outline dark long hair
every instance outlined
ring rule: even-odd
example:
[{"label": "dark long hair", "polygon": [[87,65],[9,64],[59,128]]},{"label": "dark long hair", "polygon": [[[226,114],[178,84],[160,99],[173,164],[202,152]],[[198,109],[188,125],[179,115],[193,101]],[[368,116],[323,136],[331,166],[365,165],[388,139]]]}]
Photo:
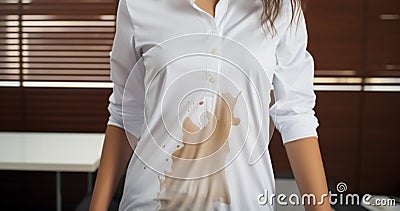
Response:
[{"label": "dark long hair", "polygon": [[[261,17],[261,22],[263,27],[266,26],[268,30],[272,35],[276,35],[276,29],[274,23],[274,22],[277,18],[282,7],[282,0],[262,0],[263,4],[263,13]],[[305,1],[303,0],[290,0],[291,4],[292,15],[290,24],[292,24],[295,18],[299,18],[300,16],[300,12],[305,9]]]}]

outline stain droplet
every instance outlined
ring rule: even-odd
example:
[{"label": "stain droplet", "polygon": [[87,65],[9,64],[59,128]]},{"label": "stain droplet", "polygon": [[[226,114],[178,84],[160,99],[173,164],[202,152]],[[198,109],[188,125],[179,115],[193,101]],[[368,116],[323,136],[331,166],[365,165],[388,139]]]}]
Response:
[{"label": "stain droplet", "polygon": [[167,158],[164,160],[168,161],[170,159]]},{"label": "stain droplet", "polygon": [[146,169],[146,166],[144,166],[143,169]]},{"label": "stain droplet", "polygon": [[179,148],[181,146],[178,145],[175,147]]},{"label": "stain droplet", "polygon": [[163,148],[165,148],[165,144],[164,143]]},{"label": "stain droplet", "polygon": [[199,105],[203,105],[204,103],[204,101],[200,101],[199,104]]}]

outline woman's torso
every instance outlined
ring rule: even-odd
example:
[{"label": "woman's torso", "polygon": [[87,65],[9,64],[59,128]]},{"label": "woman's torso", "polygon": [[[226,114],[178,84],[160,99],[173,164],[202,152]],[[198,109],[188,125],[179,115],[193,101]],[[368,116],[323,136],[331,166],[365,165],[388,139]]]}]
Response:
[{"label": "woman's torso", "polygon": [[[275,23],[278,33],[273,39],[261,27],[262,0],[219,0],[213,17],[201,10],[189,0],[149,0],[143,1],[127,0],[127,6],[134,29],[134,47],[142,57],[137,66],[131,72],[142,71],[145,88],[144,110],[145,122],[140,140],[129,163],[123,196],[119,210],[264,210],[272,205],[262,205],[258,203],[259,195],[265,193],[274,193],[274,178],[268,150],[270,117],[268,112],[270,100],[271,83],[276,63],[275,52],[279,40],[280,30],[284,30],[285,22],[279,18]],[[129,105],[125,105],[124,109],[129,109]]]}]

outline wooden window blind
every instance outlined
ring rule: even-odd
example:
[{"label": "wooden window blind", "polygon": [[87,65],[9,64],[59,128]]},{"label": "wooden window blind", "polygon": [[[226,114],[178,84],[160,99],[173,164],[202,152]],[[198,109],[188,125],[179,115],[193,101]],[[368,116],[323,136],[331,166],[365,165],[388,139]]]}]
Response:
[{"label": "wooden window blind", "polygon": [[[104,82],[109,81],[109,53],[112,43],[115,25],[115,1],[107,0],[92,0],[88,1],[74,0],[55,1],[43,0],[36,0],[22,4],[21,30],[22,42],[22,79],[25,86],[34,85],[37,81],[48,82]],[[47,83],[42,83],[42,86]]]},{"label": "wooden window blind", "polygon": [[20,59],[19,36],[19,30],[20,32],[19,24],[20,10],[19,6],[18,1],[10,1],[0,1],[0,77],[1,85],[6,86],[19,86],[20,76]]},{"label": "wooden window blind", "polygon": [[[55,2],[50,0],[8,0],[0,2],[0,63],[0,79],[2,85],[29,86],[39,86],[43,87],[50,86],[90,86],[109,87],[111,83],[92,84],[96,82],[109,82],[109,54],[115,29],[115,19],[116,1],[110,0],[63,0]],[[89,85],[80,84],[75,82],[89,82]],[[71,82],[69,83],[54,83],[56,82]]]},{"label": "wooden window blind", "polygon": [[53,131],[102,131],[105,125],[107,114],[106,106],[112,85],[109,78],[109,59],[115,28],[115,16],[118,1],[114,0],[3,0],[0,3],[0,87],[0,99],[2,103],[0,109],[0,123],[2,130]]}]

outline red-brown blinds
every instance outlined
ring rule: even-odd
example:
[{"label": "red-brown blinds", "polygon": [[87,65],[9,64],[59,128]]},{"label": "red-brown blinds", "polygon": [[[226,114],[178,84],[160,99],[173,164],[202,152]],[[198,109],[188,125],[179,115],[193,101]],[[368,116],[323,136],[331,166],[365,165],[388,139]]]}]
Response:
[{"label": "red-brown blinds", "polygon": [[[17,131],[53,131],[100,132],[104,131],[108,115],[107,110],[108,98],[112,85],[109,78],[109,55],[115,30],[115,14],[118,1],[112,0],[0,0],[0,87],[0,130]],[[88,87],[98,89],[84,89]]]},{"label": "red-brown blinds", "polygon": [[22,18],[22,39],[23,81],[109,81],[109,62],[108,58],[113,35],[115,22],[114,19],[115,1],[107,0],[92,0],[88,1],[70,0],[59,1],[38,0],[22,4],[23,15]]},{"label": "red-brown blinds", "polygon": [[8,0],[0,2],[0,50],[0,81],[22,82],[24,86],[33,86],[39,82],[109,82],[109,54],[115,29],[115,14],[117,2],[112,0],[63,0],[59,1],[39,0]]},{"label": "red-brown blinds", "polygon": [[11,86],[18,86],[20,79],[20,59],[19,36],[19,16],[20,10],[19,6],[18,1],[13,1],[7,0],[5,1],[0,1],[0,80],[2,83],[2,85]]}]

